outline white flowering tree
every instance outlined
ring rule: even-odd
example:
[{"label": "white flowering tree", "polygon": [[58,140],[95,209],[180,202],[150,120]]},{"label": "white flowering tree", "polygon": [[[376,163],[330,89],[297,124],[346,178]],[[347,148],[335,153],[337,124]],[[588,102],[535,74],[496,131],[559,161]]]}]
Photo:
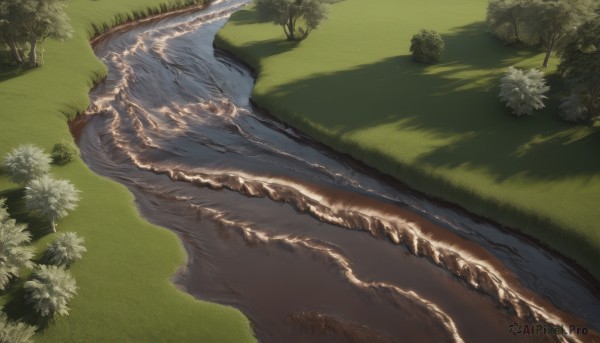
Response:
[{"label": "white flowering tree", "polygon": [[77,236],[77,234],[73,232],[68,232],[59,235],[57,239],[56,239],[50,244],[46,253],[45,260],[49,263],[55,265],[61,265],[68,266],[77,261],[82,259],[82,254],[88,250],[83,245],[84,239]]},{"label": "white flowering tree", "polygon": [[33,343],[32,336],[35,334],[36,328],[35,326],[31,326],[21,322],[9,320],[4,312],[0,312],[0,343]]},{"label": "white flowering tree", "polygon": [[549,89],[544,78],[544,73],[536,69],[530,69],[526,71],[520,70],[513,67],[509,67],[507,72],[501,80],[500,92],[499,96],[502,102],[505,102],[507,107],[511,109],[513,114],[517,116],[531,115],[533,111],[546,107],[543,102],[547,97],[544,95]]},{"label": "white flowering tree", "polygon": [[64,270],[62,267],[41,265],[32,275],[32,280],[25,282],[24,286],[25,294],[25,302],[31,305],[38,314],[43,317],[51,317],[56,314],[63,315],[67,315],[69,310],[68,303],[76,293],[77,289],[75,280],[68,271]]},{"label": "white flowering tree", "polygon": [[14,219],[10,219],[4,205],[4,199],[0,199],[0,290],[4,290],[13,276],[18,275],[20,268],[30,268],[32,264],[30,259],[34,256],[33,249],[27,245],[32,239],[25,225],[17,224]]},{"label": "white flowering tree", "polygon": [[47,176],[42,177],[31,181],[26,188],[25,197],[26,207],[30,210],[39,215],[47,218],[50,222],[52,226],[53,232],[56,232],[56,220],[66,216],[70,210],[75,209],[79,200],[79,192],[69,181],[63,180],[57,180]]},{"label": "white flowering tree", "polygon": [[48,173],[50,169],[51,157],[41,149],[33,145],[28,144],[26,145],[21,145],[10,152],[5,156],[3,168],[10,174],[12,180],[16,183],[24,185],[36,178],[38,178]]}]

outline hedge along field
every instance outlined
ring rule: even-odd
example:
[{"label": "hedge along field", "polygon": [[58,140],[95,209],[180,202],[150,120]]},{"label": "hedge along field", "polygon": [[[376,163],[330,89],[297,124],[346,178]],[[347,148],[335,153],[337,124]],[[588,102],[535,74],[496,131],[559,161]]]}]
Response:
[{"label": "hedge along field", "polygon": [[[498,101],[499,81],[509,66],[542,67],[543,51],[506,47],[486,32],[485,18],[487,2],[479,0],[378,0],[374,1],[346,0],[331,6],[328,20],[300,44],[287,42],[280,26],[258,23],[255,11],[251,8],[236,13],[219,33],[216,44],[249,63],[259,73],[252,100],[276,116],[341,152],[347,153],[405,182],[413,188],[460,205],[477,214],[489,217],[505,225],[517,228],[551,246],[579,263],[600,279],[600,209],[600,160],[598,156],[599,137],[596,129],[561,122],[557,114],[557,100],[549,100],[547,109],[527,118],[516,118]],[[410,38],[422,28],[432,29],[441,33],[447,44],[441,63],[432,66],[412,63],[409,50]],[[555,55],[545,71],[557,89],[555,70],[559,60]]]},{"label": "hedge along field", "polygon": [[[52,173],[57,177],[71,180],[82,192],[79,207],[64,219],[58,221],[58,232],[74,231],[84,238],[87,249],[83,259],[70,269],[76,279],[79,288],[78,293],[70,304],[71,310],[69,317],[59,317],[35,338],[45,342],[135,342],[158,341],[187,342],[194,341],[217,342],[255,342],[248,320],[238,311],[232,308],[196,300],[191,296],[177,289],[171,280],[175,272],[185,264],[185,252],[178,238],[170,231],[153,226],[139,217],[131,194],[122,186],[92,173],[82,161],[78,160],[63,167],[52,167]],[[63,139],[72,139],[68,129],[67,120],[88,106],[88,92],[93,83],[106,74],[106,68],[94,55],[88,41],[93,32],[92,22],[98,27],[111,26],[126,19],[183,5],[181,1],[137,0],[71,0],[68,10],[75,31],[74,37],[64,42],[48,41],[43,45],[45,66],[24,72],[0,70],[0,156],[20,144],[33,143],[49,152],[53,144]],[[23,192],[4,175],[0,175],[0,197],[8,197],[10,213],[21,221],[29,221],[38,257],[42,257],[48,243],[57,236],[50,231],[49,225],[27,216],[18,200]],[[16,319],[29,312],[22,302],[22,292],[13,287],[11,292],[2,294],[0,301],[9,315]],[[23,279],[28,279],[28,273],[24,273]]]}]

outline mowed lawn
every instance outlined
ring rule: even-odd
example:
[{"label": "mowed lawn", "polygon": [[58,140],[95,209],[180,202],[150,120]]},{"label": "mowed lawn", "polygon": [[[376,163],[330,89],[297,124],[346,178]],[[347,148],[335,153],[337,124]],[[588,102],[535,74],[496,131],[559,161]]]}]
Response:
[{"label": "mowed lawn", "polygon": [[[557,116],[557,100],[550,99],[547,109],[527,118],[514,118],[498,100],[499,80],[509,66],[540,67],[544,58],[540,51],[505,47],[486,32],[485,20],[487,0],[345,0],[330,7],[329,19],[300,44],[286,42],[281,27],[257,23],[255,11],[251,8],[236,13],[218,35],[217,45],[230,51],[252,65],[259,73],[252,99],[276,116],[338,150],[347,153],[405,182],[416,189],[458,204],[470,210],[526,232],[576,260],[600,278],[600,160],[599,155],[600,139],[597,129],[563,123]],[[410,38],[422,28],[437,30],[445,38],[446,48],[442,62],[435,65],[419,65],[411,61],[409,49]],[[555,70],[559,60],[554,56],[546,72],[553,86],[558,85]]]},{"label": "mowed lawn", "polygon": [[[80,160],[63,167],[53,167],[52,173],[57,177],[71,180],[82,193],[79,208],[66,218],[58,222],[58,232],[74,231],[84,238],[88,250],[83,259],[70,268],[79,286],[78,294],[70,304],[71,310],[69,317],[58,317],[35,340],[47,342],[255,342],[248,320],[236,309],[195,300],[192,296],[177,289],[172,282],[173,274],[185,264],[185,251],[176,235],[167,230],[151,225],[139,217],[131,194],[122,186],[92,173]],[[65,42],[48,41],[43,45],[45,66],[23,73],[0,70],[0,152],[1,156],[21,143],[34,143],[50,151],[52,145],[64,138],[71,139],[66,119],[87,108],[89,89],[107,70],[96,58],[88,43],[92,23],[113,25],[115,14],[129,14],[155,7],[165,1],[151,0],[71,0],[68,11],[75,28],[75,37]],[[49,234],[47,223],[37,221],[26,214],[18,200],[24,192],[2,175],[0,179],[0,197],[8,197],[10,212],[19,219],[30,223],[39,257],[56,234]],[[14,290],[1,295],[0,300],[11,317],[17,319],[29,312],[22,302],[22,293]]]}]

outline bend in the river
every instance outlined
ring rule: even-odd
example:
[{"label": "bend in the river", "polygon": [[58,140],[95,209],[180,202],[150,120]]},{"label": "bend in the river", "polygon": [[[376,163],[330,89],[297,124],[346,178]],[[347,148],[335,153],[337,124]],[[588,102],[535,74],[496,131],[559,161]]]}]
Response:
[{"label": "bend in the river", "polygon": [[126,185],[134,194],[140,210],[148,220],[177,232],[188,252],[188,273],[180,283],[195,297],[237,307],[251,319],[261,342],[327,341],[374,342],[419,341],[504,342],[512,337],[509,326],[534,324],[568,329],[571,325],[589,330],[588,335],[520,335],[523,341],[582,341],[599,340],[600,301],[598,284],[572,265],[522,236],[411,191],[363,165],[330,150],[301,133],[254,109],[248,100],[254,83],[250,71],[228,56],[212,49],[213,37],[231,13],[247,3],[243,0],[223,0],[195,13],[163,19],[115,33],[96,43],[95,52],[109,67],[109,76],[89,94],[93,103],[86,115],[72,124],[85,162],[96,172]]}]

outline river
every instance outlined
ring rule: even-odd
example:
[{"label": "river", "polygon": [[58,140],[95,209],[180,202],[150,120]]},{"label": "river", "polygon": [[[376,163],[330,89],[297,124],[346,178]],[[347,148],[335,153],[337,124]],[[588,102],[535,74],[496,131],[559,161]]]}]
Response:
[{"label": "river", "polygon": [[[214,36],[231,13],[241,8],[247,1],[222,0],[196,12],[155,20],[112,33],[95,42],[95,53],[109,68],[108,77],[90,92],[92,106],[71,125],[85,162],[97,173],[124,184],[134,194],[139,210],[148,221],[172,230],[180,237],[188,254],[186,271],[174,281],[197,298],[236,307],[249,317],[258,339],[263,342],[502,342],[600,341],[600,286],[585,272],[524,236],[441,201],[431,199],[346,156],[337,153],[254,108],[249,100],[254,81],[252,72],[231,57],[213,49]],[[548,328],[564,328],[566,334],[551,333]],[[529,333],[531,328],[547,328],[545,332]]]}]

